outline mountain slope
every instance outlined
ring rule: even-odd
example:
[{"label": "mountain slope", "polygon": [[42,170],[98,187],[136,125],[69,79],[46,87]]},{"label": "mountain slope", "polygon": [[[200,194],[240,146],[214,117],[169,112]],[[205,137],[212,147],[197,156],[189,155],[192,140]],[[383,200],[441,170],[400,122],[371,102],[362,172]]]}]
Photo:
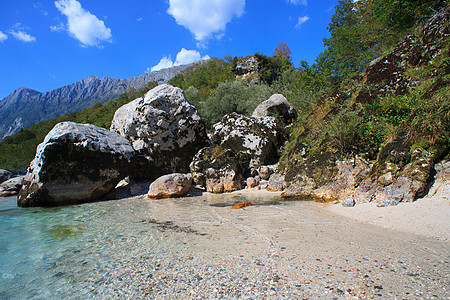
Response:
[{"label": "mountain slope", "polygon": [[105,77],[101,79],[95,76],[91,76],[67,86],[43,93],[23,87],[16,90],[0,101],[0,140],[17,132],[22,128],[28,127],[40,121],[52,119],[57,117],[70,111],[79,111],[84,108],[89,107],[98,102],[102,104],[119,96],[130,88],[139,89],[143,87],[149,82],[154,81],[163,82],[167,81],[187,67],[186,65],[143,74],[139,76],[123,79]]}]

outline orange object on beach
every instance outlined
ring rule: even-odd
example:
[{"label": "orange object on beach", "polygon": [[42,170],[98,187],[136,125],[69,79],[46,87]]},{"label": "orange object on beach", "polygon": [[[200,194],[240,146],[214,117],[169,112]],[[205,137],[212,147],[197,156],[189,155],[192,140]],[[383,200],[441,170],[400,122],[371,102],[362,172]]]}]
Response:
[{"label": "orange object on beach", "polygon": [[243,208],[249,206],[253,206],[253,204],[249,201],[245,201],[247,202],[242,202],[234,205],[230,208],[233,209],[238,209]]}]

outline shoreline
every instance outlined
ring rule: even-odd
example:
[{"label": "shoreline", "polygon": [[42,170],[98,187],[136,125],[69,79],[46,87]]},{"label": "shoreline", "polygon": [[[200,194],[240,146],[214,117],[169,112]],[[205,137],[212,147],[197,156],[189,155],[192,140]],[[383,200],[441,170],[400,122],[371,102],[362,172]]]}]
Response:
[{"label": "shoreline", "polygon": [[[411,203],[400,203],[395,206],[381,207],[377,207],[375,202],[354,205],[354,207],[345,207],[340,203],[317,203],[323,210],[359,222],[393,230],[445,241],[450,241],[450,197],[438,195],[421,198]],[[248,198],[250,202],[252,198],[268,197],[275,198],[280,196],[282,192],[273,192],[265,190],[243,189],[229,193],[230,197],[237,197],[242,196]],[[315,201],[292,200],[284,200],[278,197],[277,202],[313,202]],[[202,194],[212,196],[217,194],[215,194],[205,192]]]}]

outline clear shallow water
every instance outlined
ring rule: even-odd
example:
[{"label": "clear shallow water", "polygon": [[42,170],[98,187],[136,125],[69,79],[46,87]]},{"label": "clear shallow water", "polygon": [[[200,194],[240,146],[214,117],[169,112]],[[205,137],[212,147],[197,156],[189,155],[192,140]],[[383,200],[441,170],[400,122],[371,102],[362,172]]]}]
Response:
[{"label": "clear shallow water", "polygon": [[[159,216],[153,201],[144,197],[53,208],[17,208],[16,197],[0,198],[0,299],[48,299],[75,298],[79,299],[103,297],[114,292],[114,298],[128,298],[131,294],[121,295],[121,289],[126,290],[128,284],[138,272],[151,274],[153,270],[157,270],[161,256],[170,263],[170,257],[183,257],[183,244],[197,238],[204,238],[194,235],[185,235],[162,231],[154,224],[142,221],[154,218],[165,220],[165,216]],[[235,196],[230,198],[212,196],[208,197],[194,197],[177,200],[176,208],[188,212],[194,209],[204,209],[204,206],[221,206],[247,200],[260,204],[271,204],[273,199],[250,199]]]},{"label": "clear shallow water", "polygon": [[15,197],[0,199],[0,299],[47,298],[92,296],[93,289],[92,284],[83,284],[96,279],[98,274],[112,268],[114,263],[120,260],[123,256],[130,257],[156,251],[161,235],[161,231],[140,222],[145,218],[148,200],[115,201],[101,202],[55,208],[17,208]]}]

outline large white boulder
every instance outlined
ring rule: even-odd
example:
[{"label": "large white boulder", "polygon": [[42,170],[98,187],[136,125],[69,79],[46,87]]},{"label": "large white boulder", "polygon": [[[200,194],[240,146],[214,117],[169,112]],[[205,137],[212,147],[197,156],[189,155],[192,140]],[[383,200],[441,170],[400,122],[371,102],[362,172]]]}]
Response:
[{"label": "large white boulder", "polygon": [[79,124],[71,122],[64,122],[58,124],[48,133],[43,142],[37,148],[37,152],[25,175],[22,188],[19,193],[18,206],[53,206],[87,202],[99,199],[115,187],[120,180],[127,176],[130,166],[130,162],[134,154],[134,150],[128,140],[116,133],[88,124]]},{"label": "large white boulder", "polygon": [[141,175],[136,177],[148,178],[147,169],[156,167],[160,174],[167,174],[179,172],[184,173],[189,172],[189,165],[194,155],[202,148],[209,145],[203,118],[199,115],[196,108],[188,102],[182,90],[167,84],[158,86],[146,93],[145,98],[139,98],[119,108],[116,112],[110,130],[117,132],[131,141],[134,149],[147,161],[141,164]]}]

